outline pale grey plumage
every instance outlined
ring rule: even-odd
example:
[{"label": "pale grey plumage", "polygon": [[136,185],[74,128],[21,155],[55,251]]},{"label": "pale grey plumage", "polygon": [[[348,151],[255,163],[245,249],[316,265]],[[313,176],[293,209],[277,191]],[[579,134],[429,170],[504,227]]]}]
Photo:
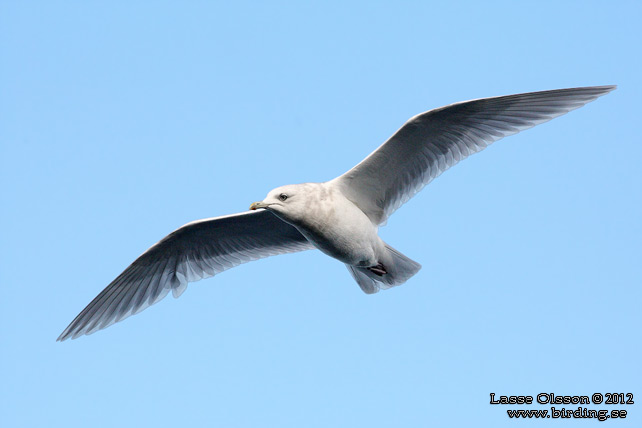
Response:
[{"label": "pale grey plumage", "polygon": [[[316,248],[345,263],[364,292],[369,293],[401,284],[417,272],[421,266],[381,241],[377,234],[378,227],[398,208],[434,178],[461,160],[503,137],[511,135],[571,111],[613,90],[615,85],[546,91],[467,101],[432,110],[413,117],[379,148],[351,170],[329,182],[287,186],[273,190],[264,201],[251,206],[263,210],[197,221],[183,226],[150,248],[110,284],[75,318],[57,340],[63,340],[95,332],[142,310],[162,299],[171,290],[176,298],[186,289],[188,283],[214,275],[239,264],[269,256]],[[280,199],[284,192],[290,193],[289,203]]]},{"label": "pale grey plumage", "polygon": [[484,149],[493,142],[550,120],[580,107],[613,90],[616,85],[555,90],[487,98],[456,103],[420,114],[410,119],[388,140],[354,168],[333,180],[347,197],[354,202],[377,224],[383,223],[393,212],[436,177],[463,159]]},{"label": "pale grey plumage", "polygon": [[92,333],[113,324],[141,311],[159,301],[172,290],[174,297],[180,296],[190,282],[209,277],[240,264],[269,256],[306,250],[314,247],[293,227],[280,220],[269,212],[262,210],[191,222],[173,232],[145,252],[111,283],[77,316],[57,339],[62,340]]}]

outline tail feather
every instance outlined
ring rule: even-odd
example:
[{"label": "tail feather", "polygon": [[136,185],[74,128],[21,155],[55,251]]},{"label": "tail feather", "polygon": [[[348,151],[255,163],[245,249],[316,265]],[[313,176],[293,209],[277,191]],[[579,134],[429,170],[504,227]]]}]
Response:
[{"label": "tail feather", "polygon": [[350,265],[346,265],[352,276],[366,294],[373,294],[377,292],[381,289],[387,289],[404,283],[421,269],[421,265],[402,254],[393,248],[386,244],[387,254],[386,260],[383,263],[386,273],[382,275],[367,268],[358,267]]}]

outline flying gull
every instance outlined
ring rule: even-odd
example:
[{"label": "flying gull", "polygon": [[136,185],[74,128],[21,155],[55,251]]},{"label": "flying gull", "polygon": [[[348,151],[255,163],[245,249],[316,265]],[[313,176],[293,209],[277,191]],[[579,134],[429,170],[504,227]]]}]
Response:
[{"label": "flying gull", "polygon": [[382,241],[377,230],[393,212],[444,171],[470,155],[482,150],[494,141],[540,124],[578,108],[613,90],[617,86],[597,86],[537,92],[479,99],[456,103],[419,114],[408,121],[382,145],[348,172],[328,182],[288,185],[271,190],[263,201],[253,203],[247,212],[195,221],[182,226],[148,249],[103,290],[70,324],[58,338],[58,342],[93,333],[133,315],[158,302],[171,291],[178,298],[185,290],[188,283],[212,276],[243,263],[274,255],[296,252],[315,248],[344,263],[362,290],[369,294],[402,284],[418,272],[421,266]]}]

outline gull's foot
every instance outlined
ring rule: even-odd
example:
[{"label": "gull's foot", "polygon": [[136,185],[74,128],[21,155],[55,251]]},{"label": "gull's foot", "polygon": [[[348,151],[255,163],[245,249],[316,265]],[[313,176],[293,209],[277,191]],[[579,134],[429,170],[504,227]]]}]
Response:
[{"label": "gull's foot", "polygon": [[367,269],[379,276],[382,276],[387,273],[387,272],[384,266],[380,263],[379,262],[376,266],[368,267]]}]

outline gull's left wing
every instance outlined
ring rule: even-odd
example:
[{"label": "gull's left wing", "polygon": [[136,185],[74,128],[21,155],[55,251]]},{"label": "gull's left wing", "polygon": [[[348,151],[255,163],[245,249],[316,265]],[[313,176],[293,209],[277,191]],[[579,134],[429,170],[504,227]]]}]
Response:
[{"label": "gull's left wing", "polygon": [[355,203],[376,224],[381,224],[398,208],[437,176],[463,159],[482,150],[493,142],[552,119],[580,107],[613,90],[617,86],[597,86],[528,93],[465,101],[429,111],[413,117],[388,140],[354,168],[332,181],[348,199]]},{"label": "gull's left wing", "polygon": [[209,277],[243,263],[274,255],[295,252],[314,248],[293,226],[282,221],[267,210],[260,210],[191,222],[176,230],[146,251],[105,288],[69,325],[56,340],[61,341],[100,330],[139,312],[161,300],[171,291],[176,298],[186,289],[188,283]]}]

